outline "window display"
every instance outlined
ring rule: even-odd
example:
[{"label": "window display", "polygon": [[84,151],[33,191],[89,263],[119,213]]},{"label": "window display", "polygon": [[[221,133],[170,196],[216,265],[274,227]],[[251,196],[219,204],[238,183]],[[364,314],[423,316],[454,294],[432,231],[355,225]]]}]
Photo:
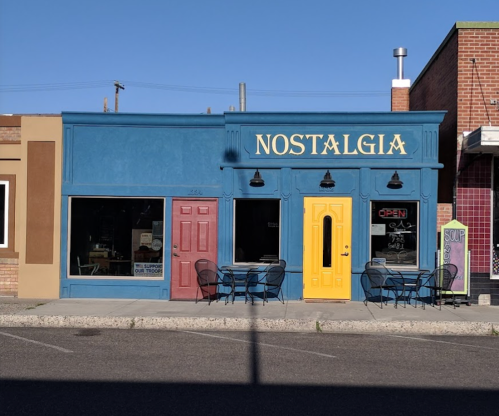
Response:
[{"label": "window display", "polygon": [[372,201],[371,206],[371,258],[385,258],[387,264],[405,266],[418,266],[418,202],[386,201]]},{"label": "window display", "polygon": [[162,275],[163,254],[163,235],[162,228],[164,213],[164,199],[129,198],[72,197],[70,215],[70,275],[82,275],[82,269],[78,267],[78,263],[98,264],[98,269],[93,271],[92,277],[105,276],[134,276],[135,265],[140,262],[140,277],[145,277],[151,274],[143,271],[148,263],[155,263],[153,278]]}]

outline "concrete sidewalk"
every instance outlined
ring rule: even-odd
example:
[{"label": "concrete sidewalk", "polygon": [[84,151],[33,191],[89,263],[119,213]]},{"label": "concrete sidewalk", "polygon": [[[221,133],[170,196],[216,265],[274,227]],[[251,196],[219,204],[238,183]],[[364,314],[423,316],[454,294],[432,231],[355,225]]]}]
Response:
[{"label": "concrete sidewalk", "polygon": [[287,301],[284,305],[278,302],[247,304],[240,300],[226,305],[223,301],[213,303],[186,301],[94,299],[27,300],[12,298],[0,298],[0,327],[38,327],[150,329],[181,330],[240,330],[322,332],[419,334],[492,335],[499,331],[499,306],[462,306],[454,308],[450,305],[442,306],[442,310],[427,305],[426,308],[400,305],[395,309],[392,303],[382,308],[378,304],[370,303],[366,306],[361,302],[311,303],[303,301]]}]

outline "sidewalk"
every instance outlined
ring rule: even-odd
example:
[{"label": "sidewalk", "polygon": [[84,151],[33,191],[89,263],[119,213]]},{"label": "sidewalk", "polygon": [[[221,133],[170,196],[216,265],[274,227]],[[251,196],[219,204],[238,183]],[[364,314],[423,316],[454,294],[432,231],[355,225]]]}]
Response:
[{"label": "sidewalk", "polygon": [[387,333],[408,334],[490,335],[499,330],[499,306],[461,306],[454,309],[451,305],[442,306],[442,310],[427,305],[426,308],[399,305],[397,309],[391,304],[380,309],[379,304],[369,303],[366,307],[362,302],[312,303],[301,301],[287,301],[284,305],[278,302],[246,304],[241,300],[226,305],[223,301],[213,303],[186,301],[96,299],[66,299],[46,300],[6,298],[0,297],[0,327],[39,327],[153,329],[176,330],[247,330],[301,332]]}]

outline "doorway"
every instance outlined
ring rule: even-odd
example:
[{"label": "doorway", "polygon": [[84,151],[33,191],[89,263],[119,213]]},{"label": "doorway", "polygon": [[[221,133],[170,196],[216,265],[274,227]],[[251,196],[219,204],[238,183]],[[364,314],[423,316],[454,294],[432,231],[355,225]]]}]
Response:
[{"label": "doorway", "polygon": [[304,197],[304,229],[303,280],[303,297],[311,299],[351,299],[351,236],[352,214],[352,199],[345,197]]},{"label": "doorway", "polygon": [[196,298],[197,284],[197,278],[194,264],[199,259],[206,259],[217,262],[218,203],[216,199],[197,200],[183,199],[174,199],[172,209],[172,241],[171,250],[172,254],[171,269],[171,300],[192,300]]}]

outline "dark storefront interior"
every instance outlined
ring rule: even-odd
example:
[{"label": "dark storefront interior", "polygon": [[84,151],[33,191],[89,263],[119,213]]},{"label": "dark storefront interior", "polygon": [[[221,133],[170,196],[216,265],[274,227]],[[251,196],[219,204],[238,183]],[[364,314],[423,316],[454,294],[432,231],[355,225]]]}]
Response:
[{"label": "dark storefront interior", "polygon": [[[163,239],[164,199],[131,198],[73,197],[71,201],[70,220],[70,275],[91,274],[96,276],[109,275],[129,276],[133,275],[133,266],[135,262],[153,263],[162,263]],[[97,271],[90,267],[84,268],[80,266],[99,263]]]}]

